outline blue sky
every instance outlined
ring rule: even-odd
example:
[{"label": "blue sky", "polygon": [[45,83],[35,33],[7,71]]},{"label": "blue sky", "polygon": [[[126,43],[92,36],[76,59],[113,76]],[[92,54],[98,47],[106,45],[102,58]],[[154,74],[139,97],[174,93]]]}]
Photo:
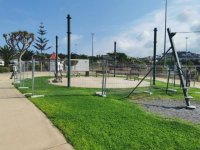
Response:
[{"label": "blue sky", "polygon": [[[138,57],[142,57],[152,55],[153,47],[153,31],[154,27],[158,27],[158,53],[163,53],[164,13],[165,0],[83,0],[26,0],[0,0],[1,7],[0,12],[1,27],[0,30],[1,34],[21,30],[26,30],[33,33],[37,36],[37,32],[40,22],[43,22],[48,33],[47,33],[46,38],[50,40],[48,45],[53,45],[52,49],[48,51],[50,53],[55,50],[55,36],[59,35],[59,52],[66,53],[66,26],[66,18],[67,14],[70,14],[72,18],[71,22],[72,38],[72,52],[83,54],[91,55],[91,33],[94,33],[94,54],[105,54],[113,51],[113,42],[117,40],[117,50],[131,56]],[[168,27],[170,27],[172,31],[191,31],[200,29],[200,0],[168,0]],[[198,52],[200,45],[200,35],[196,34],[182,35],[184,34],[178,34],[175,38],[175,43],[178,50],[185,50],[185,36],[189,37],[188,42],[188,49],[194,52]],[[1,47],[5,42],[1,35],[0,42]],[[36,50],[33,47],[32,50]]]}]

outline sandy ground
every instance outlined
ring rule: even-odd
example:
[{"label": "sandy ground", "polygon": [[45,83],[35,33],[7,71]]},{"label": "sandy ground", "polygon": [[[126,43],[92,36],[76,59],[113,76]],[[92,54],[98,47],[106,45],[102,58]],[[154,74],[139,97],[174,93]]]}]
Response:
[{"label": "sandy ground", "polygon": [[[74,87],[79,87],[96,88],[101,88],[102,86],[102,77],[96,77],[90,76],[88,77],[82,76],[80,77],[72,77],[71,80],[71,86]],[[134,80],[126,80],[125,78],[119,77],[113,78],[115,77],[107,77],[106,82],[107,82],[106,87],[107,88],[131,88],[136,86],[139,82],[138,80],[132,81]],[[52,72],[35,72],[34,75],[35,77],[42,76],[54,76],[54,73]],[[63,82],[54,83],[51,81],[55,78],[53,78],[49,80],[50,82],[51,83],[56,85],[67,86],[67,78],[63,78],[62,81]],[[22,77],[20,78],[32,78],[32,72],[25,72],[25,73],[21,75]],[[140,86],[149,86],[150,84],[149,82],[143,81]],[[10,77],[9,75],[5,78],[9,78]],[[62,75],[65,76],[67,75]]]},{"label": "sandy ground", "polygon": [[[71,78],[71,86],[74,87],[79,87],[96,88],[101,88],[102,86],[102,77],[84,77],[80,76],[82,77],[75,77]],[[127,80],[123,78],[115,77],[108,77],[106,83],[107,81],[106,86],[108,88],[131,88],[136,86],[139,82],[138,80],[132,81],[134,80]],[[53,84],[67,86],[67,78],[63,78],[62,84],[61,82],[57,83],[50,82]],[[143,81],[140,86],[149,86],[149,82]],[[54,79],[50,79],[51,82]]]}]

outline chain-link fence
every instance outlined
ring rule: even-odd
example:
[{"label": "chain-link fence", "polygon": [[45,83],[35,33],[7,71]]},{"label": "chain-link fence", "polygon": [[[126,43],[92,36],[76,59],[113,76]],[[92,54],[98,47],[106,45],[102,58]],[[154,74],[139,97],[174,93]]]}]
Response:
[{"label": "chain-link fence", "polygon": [[[152,65],[137,64],[131,63],[127,64],[123,63],[118,63],[114,64],[112,60],[107,59],[103,59],[99,61],[93,66],[93,70],[90,69],[89,63],[89,59],[73,59],[71,63],[72,64],[71,69],[70,79],[71,83],[71,87],[88,88],[96,89],[95,91],[99,92],[103,95],[109,96],[124,97],[130,93],[136,86],[140,87],[135,90],[136,93],[141,92],[145,92],[151,94],[151,90],[153,77],[152,71],[147,75],[148,72],[152,69]],[[36,94],[38,93],[34,93],[35,89],[40,89],[40,95],[42,92],[42,90],[45,90],[44,80],[35,77],[42,76],[46,76],[47,79],[45,80],[46,84],[47,82],[58,85],[67,86],[68,81],[67,76],[67,61],[63,60],[59,60],[57,64],[58,74],[60,77],[59,64],[63,63],[62,77],[61,81],[57,80],[59,82],[54,82],[56,77],[56,64],[55,60],[44,60],[40,61],[34,60],[32,61],[22,62],[21,67],[21,71],[18,67],[14,80],[14,81],[19,83],[21,88],[32,88],[32,93]],[[180,85],[179,75],[178,77],[176,66],[169,67],[165,67],[162,65],[157,65],[155,77],[156,77],[156,81],[160,81],[166,83],[172,83],[175,87]],[[185,76],[187,70],[190,69],[191,71],[191,86],[196,85],[195,84],[198,79],[199,75],[196,67],[188,66],[183,66],[182,69]],[[140,83],[140,81],[146,76],[145,80]],[[29,80],[30,84],[27,84],[26,80]]]}]

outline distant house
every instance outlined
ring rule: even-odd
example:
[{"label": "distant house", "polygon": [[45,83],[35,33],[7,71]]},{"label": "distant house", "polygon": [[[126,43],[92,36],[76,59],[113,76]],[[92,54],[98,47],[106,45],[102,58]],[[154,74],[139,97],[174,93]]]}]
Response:
[{"label": "distant house", "polygon": [[[49,71],[55,72],[56,56],[56,53],[52,53],[50,56],[49,61]],[[60,62],[60,58],[58,56],[58,64]]]}]

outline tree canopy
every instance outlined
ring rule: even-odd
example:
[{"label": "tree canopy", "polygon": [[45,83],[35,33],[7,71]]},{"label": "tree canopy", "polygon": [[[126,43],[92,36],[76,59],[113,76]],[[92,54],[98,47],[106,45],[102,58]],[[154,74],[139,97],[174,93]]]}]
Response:
[{"label": "tree canopy", "polygon": [[7,34],[3,34],[4,37],[7,44],[11,49],[15,51],[16,55],[17,53],[19,58],[20,57],[21,59],[21,57],[25,52],[31,45],[34,40],[34,34],[32,33],[30,33],[26,31],[18,31],[16,32],[12,32]]},{"label": "tree canopy", "polygon": [[33,46],[37,49],[36,50],[40,51],[41,55],[42,53],[42,52],[51,48],[51,46],[47,47],[48,41],[50,40],[48,40],[44,37],[47,33],[47,31],[46,31],[44,26],[42,22],[41,23],[40,25],[37,34],[38,32],[39,36],[37,36],[36,41]]},{"label": "tree canopy", "polygon": [[16,56],[15,50],[11,49],[9,46],[5,45],[4,47],[0,47],[0,55],[2,59],[4,62],[4,66],[7,67],[9,66],[9,62]]}]

